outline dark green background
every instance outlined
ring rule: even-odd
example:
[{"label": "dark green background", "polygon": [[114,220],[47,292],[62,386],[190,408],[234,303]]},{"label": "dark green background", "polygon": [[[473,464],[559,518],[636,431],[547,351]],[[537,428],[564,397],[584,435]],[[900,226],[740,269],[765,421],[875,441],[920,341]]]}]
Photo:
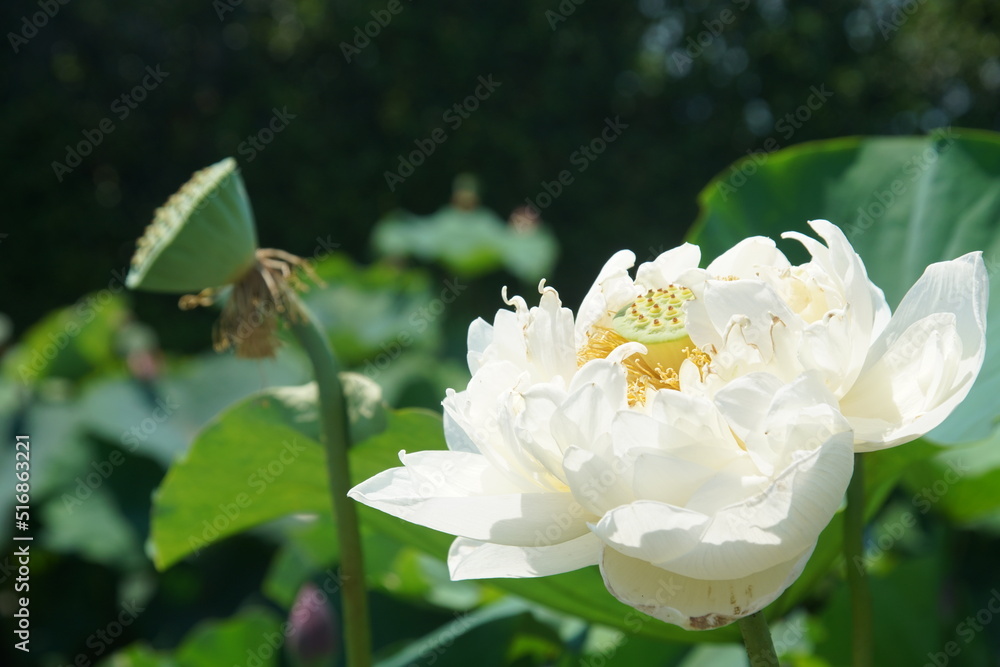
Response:
[{"label": "dark green background", "polygon": [[[472,170],[483,180],[485,202],[504,216],[568,168],[576,179],[544,214],[562,243],[562,256],[552,280],[574,304],[609,251],[631,246],[641,259],[676,244],[696,214],[695,193],[715,174],[748,151],[843,135],[917,133],[939,125],[1000,129],[999,7],[987,0],[959,3],[921,2],[895,11],[890,3],[827,2],[820,8],[779,2],[562,2],[566,20],[555,22],[560,2],[402,4],[402,11],[348,64],[340,47],[389,3],[251,0],[120,2],[72,0],[15,52],[6,33],[22,31],[22,17],[40,11],[36,2],[4,2],[0,22],[5,32],[0,140],[4,162],[0,281],[15,286],[0,304],[15,320],[18,333],[53,307],[71,303],[85,291],[103,288],[126,263],[151,212],[195,170],[230,154],[239,158],[258,215],[262,244],[309,255],[320,238],[330,237],[359,260],[369,259],[369,231],[378,217],[397,207],[428,214],[447,200],[454,174]],[[383,173],[440,126],[449,137],[407,181],[390,192]],[[620,116],[629,128],[582,174],[569,162],[572,153],[598,135],[606,119]],[[454,132],[442,119],[444,111],[474,92],[478,76],[492,75],[502,85]],[[59,183],[51,166],[107,117],[115,129]],[[296,116],[252,162],[239,144],[268,124],[276,107]],[[170,74],[125,118],[115,100],[140,83],[148,65]],[[834,94],[797,129],[779,121],[806,103],[814,85]],[[137,296],[138,311],[161,325],[173,300]],[[194,350],[200,338],[166,331],[167,342]],[[489,313],[499,302],[491,296],[488,303],[459,304],[471,313]],[[711,29],[721,34],[699,52]]]}]

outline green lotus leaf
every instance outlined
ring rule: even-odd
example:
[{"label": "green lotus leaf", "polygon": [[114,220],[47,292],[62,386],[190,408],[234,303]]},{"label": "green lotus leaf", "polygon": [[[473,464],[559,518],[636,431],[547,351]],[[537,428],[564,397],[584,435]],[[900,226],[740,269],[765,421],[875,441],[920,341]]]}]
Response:
[{"label": "green lotus leaf", "polygon": [[504,268],[527,283],[534,283],[550,273],[558,252],[558,245],[553,235],[547,228],[540,226],[527,229],[515,229],[491,210],[482,206],[466,209],[449,204],[428,216],[418,216],[401,212],[392,213],[378,223],[373,233],[373,245],[380,256],[403,257],[411,256],[423,261],[439,263],[449,270],[466,277],[476,277]]}]

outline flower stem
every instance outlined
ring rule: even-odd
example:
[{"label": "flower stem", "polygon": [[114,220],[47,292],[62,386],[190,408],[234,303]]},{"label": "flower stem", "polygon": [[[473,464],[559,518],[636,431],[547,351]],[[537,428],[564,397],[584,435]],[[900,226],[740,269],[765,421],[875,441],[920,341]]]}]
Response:
[{"label": "flower stem", "polygon": [[845,526],[844,545],[848,580],[851,596],[852,622],[852,666],[857,667],[871,667],[873,663],[872,649],[873,645],[873,622],[871,596],[863,556],[863,532],[865,527],[864,512],[864,475],[863,454],[856,454],[854,460],[854,472],[847,491],[847,504],[845,512]]},{"label": "flower stem", "polygon": [[326,336],[312,315],[297,297],[290,296],[288,306],[293,315],[287,318],[291,332],[305,351],[313,365],[318,391],[322,441],[326,451],[326,461],[340,551],[340,575],[347,663],[348,667],[369,667],[371,663],[371,637],[359,527],[355,504],[346,496],[351,487],[348,460],[348,449],[350,442],[346,402],[339,376],[339,365]]},{"label": "flower stem", "polygon": [[739,620],[739,625],[744,641],[749,661],[750,667],[778,667],[779,663],[765,617],[761,610]]}]

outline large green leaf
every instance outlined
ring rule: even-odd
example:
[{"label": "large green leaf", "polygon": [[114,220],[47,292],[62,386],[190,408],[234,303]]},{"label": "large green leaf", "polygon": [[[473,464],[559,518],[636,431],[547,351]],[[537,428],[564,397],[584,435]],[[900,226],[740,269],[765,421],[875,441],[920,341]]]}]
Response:
[{"label": "large green leaf", "polygon": [[344,364],[356,364],[385,357],[393,359],[406,350],[428,350],[438,345],[441,336],[438,310],[431,310],[435,296],[427,272],[420,270],[403,270],[383,262],[362,268],[345,255],[333,254],[316,262],[315,271],[325,283],[324,287],[311,289],[302,297],[330,338],[332,347]]},{"label": "large green leaf", "polygon": [[143,454],[166,466],[185,449],[199,431],[224,409],[266,386],[284,386],[308,382],[310,370],[302,354],[293,348],[282,348],[274,359],[257,360],[253,365],[232,355],[205,354],[171,365],[163,376],[146,385],[132,378],[103,378],[87,384],[80,397],[79,411],[83,429],[108,441],[117,443],[130,452]]},{"label": "large green leaf", "polygon": [[[315,262],[315,271],[327,286],[309,290],[303,298],[328,336],[341,361],[379,383],[388,403],[435,407],[434,396],[443,396],[446,389],[467,382],[468,376],[464,366],[441,358],[437,351],[443,340],[442,326],[453,303],[462,298],[469,285],[453,276],[434,284],[424,269],[402,269],[386,261],[360,268],[347,255],[331,254]],[[534,261],[525,249],[517,249],[519,261]]]},{"label": "large green leaf", "polygon": [[[978,380],[968,398],[943,425],[930,434],[931,441],[950,443],[986,438],[993,431],[1000,408],[1000,275],[995,269],[1000,262],[1000,134],[952,128],[925,137],[851,138],[805,144],[774,153],[755,155],[738,162],[714,179],[700,194],[702,212],[688,239],[702,246],[705,257],[712,258],[749,235],[765,235],[777,238],[782,231],[795,230],[811,233],[805,222],[822,217],[842,227],[865,263],[871,279],[883,289],[891,306],[897,303],[930,262],[952,259],[970,251],[982,250],[991,274],[987,359]],[[787,243],[786,250],[802,258],[796,243]]]},{"label": "large green leaf", "polygon": [[540,224],[522,228],[509,225],[492,211],[483,207],[468,210],[447,204],[436,212],[424,217],[397,212],[378,222],[373,234],[373,245],[380,254],[391,257],[412,256],[422,260],[440,262],[445,268],[460,275],[473,277],[503,268],[527,283],[532,283],[549,274],[556,258],[559,246],[549,230]]},{"label": "large green leaf", "polygon": [[[148,550],[156,566],[162,569],[220,539],[277,518],[301,512],[329,512],[330,506],[323,449],[319,442],[315,384],[265,390],[231,407],[200,433],[185,456],[175,463],[154,495],[152,527]],[[360,439],[379,429],[385,417],[371,381],[353,374],[344,374],[353,438]]]},{"label": "large green leaf", "polygon": [[974,525],[996,523],[1000,516],[1000,435],[995,433],[992,437],[976,443],[956,445],[941,449],[933,459],[916,462],[907,470],[903,480],[906,487],[912,494],[911,506],[922,515],[932,510],[942,513],[959,524]]}]

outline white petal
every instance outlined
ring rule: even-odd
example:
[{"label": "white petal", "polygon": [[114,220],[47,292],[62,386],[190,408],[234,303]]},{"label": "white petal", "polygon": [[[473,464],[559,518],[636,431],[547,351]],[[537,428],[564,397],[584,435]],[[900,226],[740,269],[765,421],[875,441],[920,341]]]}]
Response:
[{"label": "white petal", "polygon": [[773,240],[767,237],[755,236],[743,240],[719,256],[709,264],[706,270],[714,278],[732,277],[754,279],[759,277],[758,267],[763,266],[779,268],[785,268],[789,266],[787,258],[777,249]]},{"label": "white petal", "polygon": [[[497,361],[486,364],[480,371],[473,375],[466,390],[459,392],[449,392],[442,403],[445,413],[455,429],[464,432],[465,437],[458,437],[451,449],[466,450],[470,441],[476,450],[487,457],[498,468],[511,470],[512,479],[517,477],[505,455],[506,446],[500,429],[498,413],[504,396],[515,386],[525,374],[516,364],[506,361]],[[450,435],[446,430],[446,438]]]},{"label": "white petal", "polygon": [[787,384],[778,383],[774,377],[763,374],[752,374],[736,380],[717,393],[716,401],[720,409],[755,460],[762,464],[761,471],[769,475],[772,465],[779,470],[790,464],[796,451],[817,449],[834,435],[849,432],[850,423],[840,414],[836,398],[823,383],[819,373],[811,371],[802,374]]},{"label": "white petal", "polygon": [[615,413],[627,407],[627,386],[624,369],[620,365],[604,360],[593,360],[584,365],[574,377],[567,398],[553,415],[552,424],[556,437],[560,439],[564,448],[573,445],[585,447],[600,434],[610,432]]},{"label": "white petal", "polygon": [[783,238],[793,238],[801,242],[813,256],[813,262],[823,269],[826,273],[840,288],[844,303],[850,304],[852,337],[862,339],[861,344],[854,346],[854,354],[843,361],[847,370],[846,375],[856,375],[856,368],[860,368],[864,357],[862,352],[887,321],[889,311],[882,292],[869,279],[863,262],[839,227],[825,220],[813,220],[808,223],[827,243],[827,247],[796,231],[783,234]]},{"label": "white petal", "polygon": [[592,529],[605,543],[624,554],[662,566],[696,549],[711,521],[711,517],[685,508],[647,500],[640,500],[607,512]]},{"label": "white petal", "polygon": [[571,571],[599,563],[603,543],[589,533],[572,540],[550,546],[524,547],[493,544],[459,537],[453,542],[448,554],[448,564],[452,580],[492,578],[519,578],[547,576]]},{"label": "white petal", "polygon": [[[508,362],[521,369],[525,367],[527,360],[527,351],[523,331],[528,318],[526,305],[523,310],[517,312],[506,310],[499,310],[494,317],[493,332],[493,338],[485,350],[481,353],[479,361],[480,367],[489,362]],[[523,299],[517,297],[519,306],[523,304]]]},{"label": "white petal", "polygon": [[[518,393],[514,390],[527,381],[527,373],[511,361],[495,361],[486,364],[474,375],[465,391],[449,394],[443,402],[443,407],[458,428],[463,430],[478,451],[483,455],[514,484],[521,486],[524,491],[547,489],[551,488],[544,470],[529,454],[518,439],[515,426]],[[464,447],[468,443],[462,438],[456,448]]]},{"label": "white petal", "polygon": [[951,261],[936,263],[928,266],[921,277],[906,294],[893,315],[889,325],[883,334],[872,346],[872,352],[865,367],[876,364],[879,355],[891,344],[892,340],[914,323],[932,313],[947,312],[955,314],[957,330],[962,340],[964,356],[971,360],[981,359],[985,348],[986,308],[988,299],[989,283],[981,252],[973,252]]},{"label": "white petal", "polygon": [[733,458],[717,468],[715,473],[699,486],[686,502],[685,507],[690,510],[711,516],[720,512],[720,509],[734,505],[743,507],[747,499],[756,495],[769,486],[773,467],[769,463],[764,466],[758,464],[759,459],[750,454]]},{"label": "white petal", "polygon": [[854,467],[850,433],[842,433],[834,436],[817,450],[803,453],[767,487],[747,497],[744,502],[719,509],[711,515],[658,502],[640,501],[608,512],[592,530],[606,543],[622,553],[686,576],[705,579],[737,579],[785,561],[812,545],[839,507]]},{"label": "white petal", "polygon": [[563,463],[567,480],[575,498],[591,513],[598,516],[611,509],[636,500],[631,485],[631,467],[626,461],[616,462],[610,454],[610,441],[602,455],[576,447],[570,447],[567,451]]},{"label": "white petal", "polygon": [[[753,371],[766,371],[786,379],[792,379],[801,369],[796,354],[803,324],[800,318],[792,312],[771,286],[756,280],[716,281],[706,282],[703,297],[691,302],[688,313],[687,329],[694,343],[702,349],[713,349],[713,368],[727,379]],[[696,309],[704,309],[703,314]]]},{"label": "white petal", "polygon": [[618,458],[631,461],[644,454],[662,454],[683,460],[695,465],[716,469],[744,454],[713,403],[702,397],[685,395],[675,391],[666,390],[656,394],[648,415],[627,409],[616,414],[612,427],[613,447]]},{"label": "white petal", "polygon": [[684,506],[698,489],[718,473],[718,469],[682,457],[661,452],[643,452],[637,454],[634,466],[632,489],[635,497],[680,506]]},{"label": "white petal", "polygon": [[509,480],[492,466],[486,458],[476,453],[433,450],[426,450],[409,453],[401,450],[399,457],[421,497],[465,497],[471,495],[502,495],[520,492],[520,488],[510,484]]},{"label": "white petal", "polygon": [[704,446],[720,445],[726,446],[732,443],[730,427],[711,400],[704,396],[667,390],[658,392],[649,406],[649,415],[664,426],[669,427],[672,443],[671,450],[683,445],[686,439],[675,431],[680,431],[699,442]]},{"label": "white petal", "polygon": [[785,385],[779,378],[769,373],[758,372],[742,376],[730,382],[717,392],[714,398],[716,404],[735,434],[744,442],[752,432],[763,431],[762,427],[775,394]]},{"label": "white petal", "polygon": [[684,271],[697,267],[700,261],[701,252],[698,246],[689,243],[685,243],[677,247],[660,254],[655,260],[641,264],[637,269],[636,282],[640,292],[650,289],[663,288],[672,283],[677,282],[678,278]]},{"label": "white petal", "polygon": [[516,417],[515,428],[521,446],[552,474],[562,479],[562,467],[563,451],[569,445],[555,436],[553,425],[553,415],[566,397],[566,392],[560,387],[551,383],[534,385],[523,393],[523,410]]},{"label": "white petal", "polygon": [[762,609],[773,601],[799,577],[814,547],[810,545],[806,550],[768,568],[736,579],[696,579],[654,566],[644,561],[626,556],[609,547],[604,549],[601,561],[601,571],[606,587],[617,599],[651,616],[690,630],[705,630],[723,626]]},{"label": "white petal", "polygon": [[[461,425],[457,423],[452,415],[449,411],[445,410],[443,414],[443,426],[445,437],[449,450],[473,453],[478,453],[476,446]],[[456,395],[454,390],[449,389],[445,401],[449,400],[449,397]]]},{"label": "white petal", "polygon": [[861,376],[841,402],[843,411],[858,429],[858,451],[870,451],[906,442],[920,436],[941,423],[967,395],[981,368],[985,352],[986,307],[988,296],[988,279],[981,255],[978,251],[951,261],[932,264],[905,296],[882,335],[872,345]]},{"label": "white petal", "polygon": [[712,281],[706,287],[705,299],[710,317],[718,330],[722,330],[730,324],[734,315],[744,315],[748,321],[743,330],[747,343],[758,348],[767,362],[774,354],[774,339],[772,331],[779,326],[796,326],[798,318],[777,295],[771,287],[757,281],[742,280],[738,281]]},{"label": "white petal", "polygon": [[574,325],[572,312],[568,308],[563,308],[555,290],[547,286],[542,293],[539,306],[531,309],[529,322],[524,332],[528,354],[528,362],[532,365],[531,374],[533,382],[548,382],[557,376],[568,380],[576,370],[576,350],[574,342]]},{"label": "white petal", "polygon": [[558,541],[566,541],[587,533],[586,522],[590,517],[569,493],[519,493],[511,490],[505,477],[493,469],[481,456],[457,452],[422,452],[401,457],[408,467],[387,470],[354,487],[348,495],[365,504],[413,523],[458,536],[516,546],[533,546],[545,542],[550,525],[558,528]]},{"label": "white petal", "polygon": [[535,447],[525,446],[531,444],[525,441],[533,435],[520,429],[518,423],[518,417],[524,412],[524,400],[522,395],[515,391],[508,391],[500,395],[500,402],[496,416],[500,438],[487,456],[492,460],[501,460],[498,467],[515,475],[518,480],[530,480],[533,484],[532,491],[565,491],[565,485],[557,476],[561,471],[561,467],[551,471],[534,454]]},{"label": "white petal", "polygon": [[877,364],[866,371],[841,403],[841,407],[856,429],[857,451],[871,451],[900,444],[917,438],[942,422],[965,396],[975,377],[974,373],[959,374],[962,368],[962,347],[952,313],[936,313],[913,324],[884,353]]},{"label": "white petal", "polygon": [[632,451],[636,457],[640,451],[654,452],[661,451],[665,452],[687,447],[692,447],[707,443],[699,439],[696,433],[690,433],[669,422],[663,422],[651,416],[634,411],[622,411],[616,415],[612,427],[614,447],[618,456],[628,456]]},{"label": "white petal", "polygon": [[580,348],[586,341],[587,333],[594,324],[615,312],[637,296],[634,284],[628,273],[635,261],[635,254],[628,250],[621,250],[614,254],[606,263],[599,274],[597,279],[584,298],[578,310],[575,328],[575,345]]},{"label": "white petal", "polygon": [[493,340],[493,326],[481,318],[477,318],[470,325],[467,339],[468,347],[467,360],[470,371],[473,375],[480,368],[483,362],[483,354]]},{"label": "white petal", "polygon": [[856,335],[856,327],[849,315],[850,308],[831,311],[819,320],[808,325],[803,332],[802,343],[798,352],[798,358],[804,368],[820,371],[829,389],[839,396],[843,396],[855,382],[861,371],[870,343],[868,332],[863,335]]}]

